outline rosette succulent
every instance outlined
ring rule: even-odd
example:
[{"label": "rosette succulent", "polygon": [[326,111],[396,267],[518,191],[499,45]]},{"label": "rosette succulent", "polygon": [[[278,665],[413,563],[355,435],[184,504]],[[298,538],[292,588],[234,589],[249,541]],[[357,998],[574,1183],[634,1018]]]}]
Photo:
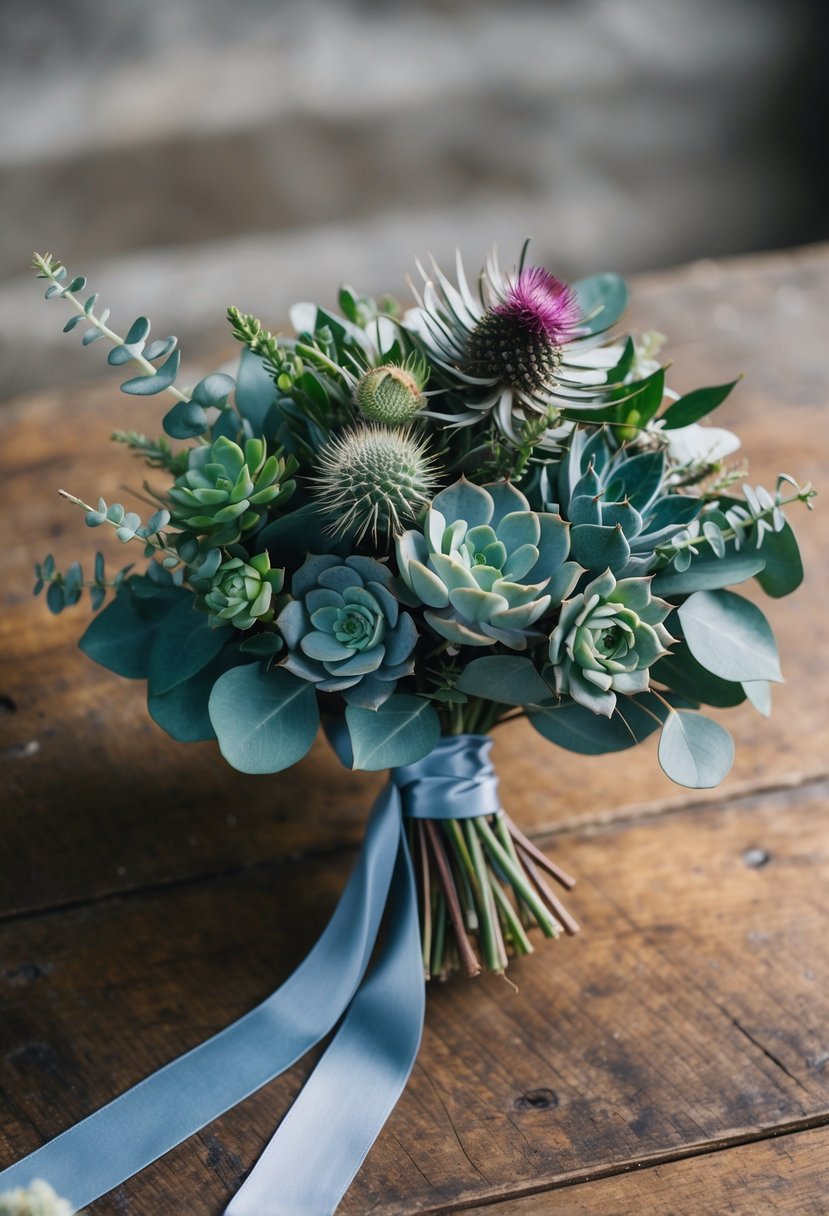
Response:
[{"label": "rosette succulent", "polygon": [[617,576],[643,575],[656,565],[655,548],[668,542],[698,515],[702,504],[699,498],[669,492],[670,465],[663,450],[645,451],[625,447],[615,448],[604,429],[589,436],[579,429],[573,434],[566,457],[559,463],[553,484],[541,493],[549,509],[559,511],[571,524],[571,545],[573,558],[590,571],[602,571],[608,568]]},{"label": "rosette succulent", "polygon": [[223,436],[211,444],[191,449],[188,469],[178,477],[168,491],[169,505],[173,523],[181,529],[199,536],[208,536],[215,546],[234,544],[240,536],[256,528],[265,512],[287,500],[295,489],[295,482],[289,478],[297,466],[293,457],[268,456],[266,441],[261,438],[249,438],[243,447]]},{"label": "rosette succulent", "polygon": [[477,295],[470,288],[458,256],[456,288],[435,264],[432,277],[422,270],[425,282],[419,306],[403,318],[408,328],[416,334],[434,363],[463,395],[463,407],[450,414],[430,413],[459,426],[476,424],[491,416],[506,439],[518,446],[527,420],[549,419],[538,446],[556,447],[573,427],[556,419],[567,406],[579,407],[595,397],[618,362],[619,348],[604,348],[598,335],[616,322],[627,300],[623,282],[616,276],[601,276],[570,287],[541,267],[520,267],[510,276],[502,270],[493,251],[479,277]]},{"label": "rosette succulent", "polygon": [[617,694],[631,695],[647,691],[649,684],[649,669],[673,641],[663,623],[672,608],[668,603],[651,595],[650,580],[646,578],[630,578],[619,580],[608,570],[588,584],[583,591],[562,604],[559,622],[550,637],[549,657],[554,670],[556,692],[567,695],[592,712],[610,717],[616,708]]},{"label": "rosette succulent", "polygon": [[500,642],[513,649],[526,649],[530,628],[571,590],[582,570],[575,563],[566,561],[569,550],[568,526],[558,515],[533,513],[525,496],[507,481],[480,487],[462,479],[434,497],[425,519],[423,532],[409,530],[397,540],[397,553],[400,575],[417,602],[425,606],[425,618],[434,631],[455,645],[489,646]]},{"label": "rosette succulent", "polygon": [[222,561],[211,580],[210,587],[203,596],[203,604],[210,612],[214,624],[228,622],[242,630],[248,629],[257,621],[264,623],[271,621],[275,614],[274,597],[281,593],[284,583],[284,569],[271,569],[269,556],[267,552],[244,558],[234,556]]},{"label": "rosette succulent", "polygon": [[290,651],[281,664],[296,675],[315,684],[320,691],[341,692],[348,704],[375,709],[389,698],[397,680],[414,671],[413,651],[418,635],[411,615],[402,611],[392,590],[393,580],[388,568],[371,558],[353,555],[344,560],[333,556],[310,555],[292,579],[292,600],[281,610],[276,623]]}]

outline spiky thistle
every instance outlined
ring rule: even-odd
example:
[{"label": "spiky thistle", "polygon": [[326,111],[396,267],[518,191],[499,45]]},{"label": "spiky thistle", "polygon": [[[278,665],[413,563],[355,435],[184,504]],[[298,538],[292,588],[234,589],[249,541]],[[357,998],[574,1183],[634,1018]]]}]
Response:
[{"label": "spiky thistle", "polygon": [[596,345],[599,328],[585,315],[576,292],[542,267],[524,267],[525,244],[518,267],[509,275],[501,268],[493,250],[480,274],[477,294],[469,287],[459,255],[457,261],[457,287],[433,263],[432,274],[420,267],[425,282],[421,294],[415,292],[419,307],[407,313],[403,323],[416,335],[431,360],[462,399],[463,408],[447,414],[430,411],[428,415],[461,427],[492,419],[507,442],[520,447],[528,424],[540,417],[548,422],[538,446],[554,448],[570,433],[571,425],[558,418],[561,411],[598,396],[607,381],[607,371],[617,363],[621,351]]},{"label": "spiky thistle", "polygon": [[397,534],[427,506],[437,481],[436,461],[428,454],[426,440],[414,437],[408,428],[393,429],[376,423],[355,426],[334,438],[320,451],[317,476],[313,480],[317,499],[324,511],[333,518],[329,529],[336,535],[350,535],[359,540],[368,534],[376,541],[383,537],[388,541]]}]

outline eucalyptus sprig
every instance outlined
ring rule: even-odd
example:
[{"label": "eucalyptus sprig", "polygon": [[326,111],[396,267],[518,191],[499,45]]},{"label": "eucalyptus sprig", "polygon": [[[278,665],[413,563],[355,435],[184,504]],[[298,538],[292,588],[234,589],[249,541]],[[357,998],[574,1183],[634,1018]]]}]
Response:
[{"label": "eucalyptus sprig", "polygon": [[[86,346],[104,336],[114,345],[107,361],[114,366],[136,363],[145,373],[129,379],[120,385],[123,392],[144,397],[166,391],[180,403],[189,403],[190,395],[176,386],[175,382],[179,369],[181,356],[174,336],[147,344],[151,323],[144,317],[137,318],[123,338],[106,324],[111,311],[106,307],[99,315],[94,311],[100,294],[94,293],[84,301],[76,293],[84,291],[88,280],[83,276],[73,277],[66,285],[67,268],[50,253],[43,255],[34,252],[32,264],[38,278],[48,280],[50,285],[46,290],[46,298],[58,297],[67,301],[77,312],[64,326],[64,332],[69,332],[82,322],[88,323],[81,342]],[[155,367],[154,362],[165,359],[160,367]]]}]

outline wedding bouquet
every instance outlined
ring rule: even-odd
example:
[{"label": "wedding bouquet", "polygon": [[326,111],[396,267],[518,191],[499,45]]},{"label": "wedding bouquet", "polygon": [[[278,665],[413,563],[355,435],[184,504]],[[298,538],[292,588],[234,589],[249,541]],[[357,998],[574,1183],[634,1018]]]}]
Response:
[{"label": "wedding bouquet", "polygon": [[[511,957],[531,953],[534,928],[549,937],[578,928],[551,885],[574,882],[527,839],[499,803],[488,734],[500,723],[523,716],[549,743],[587,756],[624,750],[659,730],[658,761],[670,778],[695,789],[718,784],[731,767],[734,746],[726,729],[699,709],[750,702],[768,715],[771,684],[782,679],[772,630],[758,606],[729,587],[754,579],[770,597],[786,596],[802,581],[802,566],[785,508],[814,494],[782,474],[773,492],[747,483],[745,467],[727,462],[740,445],[733,433],[701,423],[729,394],[736,382],[677,395],[666,384],[658,334],[615,336],[628,296],[621,278],[605,273],[568,285],[527,261],[526,244],[516,267],[504,272],[494,254],[471,285],[458,259],[454,282],[436,266],[424,270],[413,308],[340,290],[339,314],[306,302],[291,309],[292,335],[273,335],[254,317],[229,308],[230,329],[243,348],[237,373],[213,372],[189,389],[180,384],[177,339],[150,340],[150,321],[140,316],[121,337],[108,326],[108,312],[50,255],[34,257],[36,273],[73,312],[64,328],[82,327],[84,344],[107,338],[110,364],[130,369],[124,393],[171,398],[159,439],[130,428],[112,434],[149,469],[134,497],[143,511],[60,492],[147,560],[109,576],[100,552],[89,580],[78,562],[59,572],[50,556],[37,567],[37,586],[55,613],[89,593],[96,614],[79,643],[88,656],[122,676],[147,680],[149,714],[181,742],[216,738],[225,760],[245,773],[276,773],[303,758],[322,724],[345,765],[393,772],[370,823],[353,905],[337,928],[358,958],[333,1022],[348,1008],[336,1051],[369,985],[384,986],[387,1015],[404,991],[421,1007],[423,978],[505,970]],[[347,1184],[408,1075],[421,1029],[416,1011],[397,1053],[397,1075],[341,1173]],[[292,1157],[291,1124],[305,1091],[278,1134],[269,1179]],[[297,1189],[308,1212],[334,1210],[343,1179],[309,1201],[307,1176]],[[369,978],[360,986],[387,902],[386,937]],[[417,976],[391,978],[396,961],[415,952]],[[262,1160],[244,1188],[251,1205]],[[233,1216],[270,1209],[232,1203]],[[382,871],[381,896],[365,894]],[[374,1010],[373,1031],[392,1033]],[[389,854],[378,862],[389,823]]]}]

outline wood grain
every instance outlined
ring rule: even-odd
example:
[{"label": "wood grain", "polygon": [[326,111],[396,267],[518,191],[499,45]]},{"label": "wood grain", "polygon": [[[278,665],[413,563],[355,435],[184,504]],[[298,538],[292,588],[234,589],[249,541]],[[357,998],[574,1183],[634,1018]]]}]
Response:
[{"label": "wood grain", "polygon": [[[342,1213],[393,1216],[443,1211],[673,1156],[829,1116],[829,968],[823,943],[829,903],[825,820],[829,785],[805,791],[776,793],[631,824],[561,833],[557,842],[563,864],[585,874],[579,888],[583,935],[545,946],[509,972],[519,991],[492,977],[431,987],[423,1048],[408,1088],[343,1204]],[[254,871],[126,897],[8,924],[0,941],[2,1013],[0,1089],[20,1112],[3,1131],[3,1160],[34,1146],[255,1004],[303,956],[327,916],[350,860],[268,864]],[[308,1065],[297,1068],[92,1208],[93,1216],[127,1213],[219,1212],[303,1082]]]},{"label": "wood grain", "polygon": [[[7,404],[0,411],[0,456],[6,509],[0,532],[6,562],[0,629],[0,784],[5,796],[5,840],[17,862],[0,881],[0,916],[237,868],[301,852],[327,851],[358,842],[377,777],[344,774],[323,743],[290,776],[246,777],[228,770],[212,744],[180,746],[166,737],[146,715],[143,687],[95,667],[74,646],[88,616],[85,608],[52,619],[42,601],[31,601],[32,563],[50,549],[64,562],[103,542],[55,492],[61,484],[86,497],[123,498],[123,482],[138,483],[142,467],[106,440],[111,428],[133,421],[136,405],[110,385],[96,385]],[[745,367],[747,378],[721,412],[723,424],[739,427],[754,479],[771,485],[780,469],[820,484],[826,463],[826,375],[819,351],[829,294],[829,249],[800,254],[702,264],[634,284],[634,321],[672,332],[673,380],[679,387],[723,381]],[[829,560],[818,512],[794,517],[809,572],[805,588],[790,599],[764,602],[779,637],[787,684],[775,690],[775,714],[768,725],[747,705],[718,715],[736,736],[737,761],[723,788],[726,793],[799,782],[828,771],[824,740],[813,725],[829,717],[823,606],[829,599]],[[719,792],[690,795],[660,774],[653,740],[631,752],[587,760],[553,748],[522,722],[498,729],[496,755],[510,813],[531,831],[718,798]],[[113,562],[126,562],[125,548],[113,540],[106,546]],[[140,424],[152,431],[152,403]]]},{"label": "wood grain", "polygon": [[466,1216],[640,1216],[759,1216],[771,1216],[775,1213],[796,1213],[800,1216],[826,1216],[829,1208],[829,1130],[826,1126],[714,1152],[596,1180],[589,1178],[589,1185],[571,1186],[493,1205],[464,1209]]}]

